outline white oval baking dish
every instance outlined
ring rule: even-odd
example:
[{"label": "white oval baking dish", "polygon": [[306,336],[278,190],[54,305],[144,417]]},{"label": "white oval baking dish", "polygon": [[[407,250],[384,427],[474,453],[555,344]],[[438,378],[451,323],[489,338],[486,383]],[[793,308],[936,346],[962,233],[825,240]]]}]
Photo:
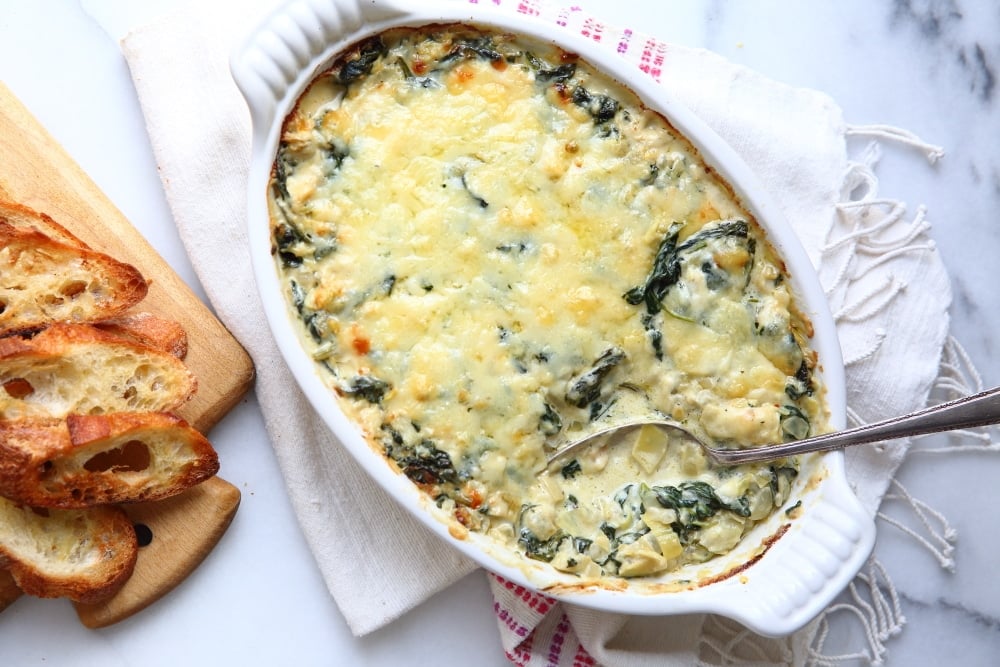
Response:
[{"label": "white oval baking dish", "polygon": [[[670,98],[666,90],[619,57],[574,34],[525,16],[502,12],[485,4],[477,6],[396,0],[299,0],[274,11],[233,53],[230,69],[248,104],[253,121],[253,147],[248,186],[249,229],[253,266],[269,324],[286,362],[307,397],[335,435],[375,480],[437,535],[487,569],[521,585],[551,594],[567,603],[626,614],[661,615],[703,612],[723,614],[764,635],[785,635],[807,624],[846,586],[866,560],[874,544],[874,522],[849,489],[840,452],[812,458],[804,464],[791,499],[802,500],[801,511],[794,521],[780,510],[749,533],[735,550],[682,575],[698,582],[688,587],[664,586],[662,580],[632,580],[619,590],[574,587],[573,577],[503,548],[478,533],[455,538],[454,519],[445,515],[404,476],[393,471],[344,416],[333,393],[319,377],[316,364],[304,350],[280,288],[272,253],[265,193],[282,123],[307,83],[348,46],[387,28],[445,22],[462,22],[498,28],[558,44],[634,90],[649,107],[663,114],[697,149],[731,187],[764,228],[786,263],[801,304],[817,331],[812,342],[820,357],[833,428],[843,428],[845,417],[844,373],[836,330],[815,272],[797,237],[741,158],[700,120]],[[665,581],[675,582],[679,575],[675,571]]]}]

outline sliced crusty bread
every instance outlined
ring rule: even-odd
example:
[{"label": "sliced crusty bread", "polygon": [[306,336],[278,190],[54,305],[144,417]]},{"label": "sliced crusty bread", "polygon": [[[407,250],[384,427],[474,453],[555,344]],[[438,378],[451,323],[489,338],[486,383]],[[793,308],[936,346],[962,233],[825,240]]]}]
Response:
[{"label": "sliced crusty bread", "polygon": [[37,329],[50,322],[91,322],[118,316],[143,299],[148,292],[148,284],[136,268],[90,249],[60,242],[35,228],[14,226],[0,218],[0,335]]},{"label": "sliced crusty bread", "polygon": [[27,419],[0,421],[0,495],[35,507],[81,508],[97,505],[157,500],[172,496],[216,474],[219,468],[218,454],[204,436],[174,414],[142,412],[84,416],[71,415],[65,419]]},{"label": "sliced crusty bread", "polygon": [[196,391],[196,379],[183,362],[172,354],[128,340],[88,325],[70,324],[53,324],[32,338],[13,336],[0,339],[0,419],[13,419],[32,417],[64,417],[70,414],[100,414],[117,412],[172,411],[188,400]]},{"label": "sliced crusty bread", "polygon": [[93,326],[122,338],[165,351],[180,359],[185,359],[188,348],[188,341],[186,331],[180,323],[145,312],[130,312],[118,317],[95,323]]},{"label": "sliced crusty bread", "polygon": [[26,593],[40,597],[65,597],[82,602],[95,602],[116,592],[132,574],[138,551],[138,544],[132,523],[121,509],[116,507],[98,507],[82,510],[34,509],[0,497],[0,566],[7,568],[19,588]]},{"label": "sliced crusty bread", "polygon": [[61,243],[72,247],[87,248],[86,244],[49,216],[17,203],[3,200],[0,192],[0,220],[9,224],[13,227],[24,230],[34,230],[42,233]]}]

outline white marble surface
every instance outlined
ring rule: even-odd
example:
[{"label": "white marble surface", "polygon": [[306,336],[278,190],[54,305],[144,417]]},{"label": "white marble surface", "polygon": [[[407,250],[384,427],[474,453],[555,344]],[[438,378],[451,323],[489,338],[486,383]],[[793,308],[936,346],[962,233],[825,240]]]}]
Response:
[{"label": "white marble surface", "polygon": [[[906,148],[886,146],[879,170],[882,194],[928,208],[935,239],[953,281],[953,333],[969,352],[987,387],[1000,383],[1000,362],[995,337],[1000,328],[1000,301],[992,271],[1000,256],[1000,86],[1000,12],[993,0],[785,1],[664,3],[657,0],[576,0],[579,5],[614,22],[631,24],[671,41],[709,48],[781,81],[825,91],[841,105],[849,123],[886,123],[905,128],[946,149],[946,157],[933,167]],[[243,490],[243,505],[222,543],[188,581],[141,615],[103,631],[84,630],[68,603],[23,598],[0,616],[0,665],[349,664],[390,665],[504,664],[485,580],[477,574],[467,578],[392,625],[367,637],[353,638],[324,588],[293,517],[252,395],[211,434],[222,455],[224,476]],[[168,0],[134,4],[126,0],[0,1],[0,77],[191,285],[200,290],[170,220],[127,69],[116,38],[173,4]],[[882,527],[877,551],[894,583],[907,622],[901,634],[886,640],[888,665],[957,664],[994,665],[1000,652],[1000,585],[993,576],[1000,542],[1000,514],[992,509],[999,496],[1000,454],[963,453],[945,457],[912,457],[899,473],[910,492],[944,514],[957,532],[954,573],[941,568],[932,555],[891,527]],[[845,624],[827,642],[831,653],[864,645],[855,625]]]}]

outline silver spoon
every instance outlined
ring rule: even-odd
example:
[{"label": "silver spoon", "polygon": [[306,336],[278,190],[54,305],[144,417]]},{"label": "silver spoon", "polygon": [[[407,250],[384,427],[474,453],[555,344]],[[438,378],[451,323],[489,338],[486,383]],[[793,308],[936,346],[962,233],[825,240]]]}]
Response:
[{"label": "silver spoon", "polygon": [[976,427],[1000,423],[1000,386],[983,392],[924,409],[905,415],[837,432],[780,444],[773,444],[743,449],[728,449],[716,447],[701,440],[676,422],[654,418],[637,420],[597,431],[563,446],[547,457],[547,467],[568,454],[590,445],[593,440],[621,430],[635,428],[646,424],[678,431],[699,444],[709,457],[721,464],[735,464],[770,460],[817,451],[825,451],[898,438]]}]

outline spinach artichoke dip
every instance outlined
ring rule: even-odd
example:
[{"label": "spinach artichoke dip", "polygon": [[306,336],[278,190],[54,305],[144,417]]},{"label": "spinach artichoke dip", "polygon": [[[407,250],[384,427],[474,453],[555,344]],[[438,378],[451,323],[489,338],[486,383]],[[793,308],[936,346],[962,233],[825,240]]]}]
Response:
[{"label": "spinach artichoke dip", "polygon": [[594,446],[546,470],[546,455],[581,434],[638,417],[668,417],[716,442],[737,448],[796,439],[827,430],[826,411],[810,347],[811,325],[797,309],[781,259],[731,191],[663,117],[573,54],[516,36],[460,25],[393,29],[356,45],[311,82],[284,123],[268,191],[273,253],[293,318],[302,324],[302,338],[346,413],[374,447],[457,521],[527,556],[589,580],[661,574],[729,552],[747,531],[784,505],[798,468],[796,460],[724,468],[707,461],[695,444],[645,426],[619,442]]}]

